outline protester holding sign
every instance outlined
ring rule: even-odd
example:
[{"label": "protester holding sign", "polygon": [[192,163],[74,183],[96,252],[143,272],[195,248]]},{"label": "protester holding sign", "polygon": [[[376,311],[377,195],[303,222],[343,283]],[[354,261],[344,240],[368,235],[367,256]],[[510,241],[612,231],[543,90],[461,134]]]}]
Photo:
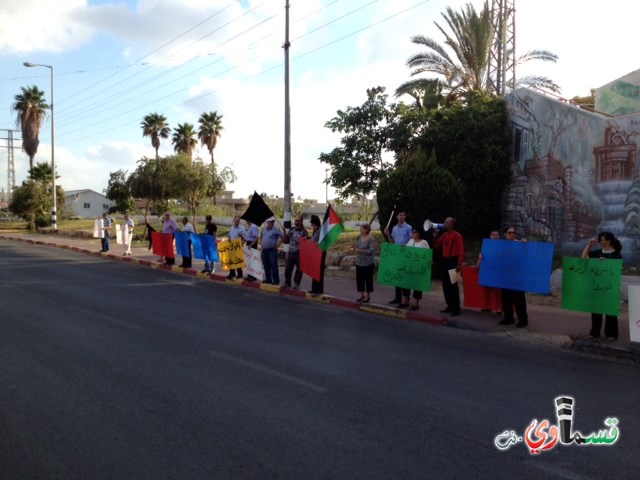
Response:
[{"label": "protester holding sign", "polygon": [[[521,290],[517,290],[501,288],[502,309],[505,317],[498,323],[501,325],[510,325],[516,323],[516,327],[522,328],[528,326],[528,318],[525,292]],[[516,241],[516,232],[515,227],[509,226],[504,230],[506,239],[510,241]],[[514,308],[518,319],[517,324],[514,319]]]},{"label": "protester holding sign", "polygon": [[[599,258],[600,260],[615,259],[622,259],[621,252],[622,245],[612,232],[604,231],[599,233],[597,239],[591,239],[585,247],[582,253],[582,258]],[[605,315],[605,320],[604,333],[607,340],[617,340],[618,336],[618,316]],[[592,326],[589,334],[589,338],[599,338],[602,325],[603,313],[592,313]],[[592,251],[591,250],[596,243],[599,243],[600,248]]]},{"label": "protester holding sign", "polygon": [[[388,227],[385,229],[384,234],[387,241],[390,237],[395,245],[406,245],[411,238],[412,234],[412,226],[405,222],[406,218],[406,212],[403,210],[398,210],[396,217],[397,223],[392,229],[390,234]],[[402,288],[396,286],[394,298],[388,302],[390,305],[399,304],[406,308],[408,304],[403,304],[401,299],[402,295]]]},{"label": "protester holding sign", "polygon": [[[412,237],[406,245],[408,247],[425,248],[430,249],[429,243],[424,238],[424,233],[420,226],[412,229]],[[408,309],[414,311],[419,309],[419,302],[422,297],[422,291],[414,289],[413,292],[413,301]],[[410,290],[406,289],[403,289],[403,301],[401,306],[409,303]]]}]

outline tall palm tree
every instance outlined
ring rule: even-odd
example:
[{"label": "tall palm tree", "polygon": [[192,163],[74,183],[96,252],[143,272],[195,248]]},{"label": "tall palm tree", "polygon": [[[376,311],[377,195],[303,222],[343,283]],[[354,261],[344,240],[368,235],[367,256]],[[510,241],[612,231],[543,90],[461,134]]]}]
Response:
[{"label": "tall palm tree", "polygon": [[194,125],[187,123],[183,123],[174,128],[174,132],[172,135],[172,142],[174,146],[174,151],[178,153],[182,152],[187,154],[191,159],[193,151],[197,145],[196,135],[197,135]]},{"label": "tall palm tree", "polygon": [[38,150],[40,129],[49,107],[44,98],[44,92],[40,90],[34,85],[30,87],[21,87],[22,93],[15,95],[12,109],[17,113],[16,124],[20,126],[22,134],[22,147],[29,157],[30,170],[33,168],[33,160]]},{"label": "tall palm tree", "polygon": [[[411,56],[407,61],[407,65],[414,70],[410,74],[414,76],[427,72],[435,73],[444,84],[447,104],[459,100],[472,90],[488,90],[487,72],[489,67],[491,51],[494,39],[494,30],[491,11],[486,0],[481,11],[477,12],[472,4],[468,3],[457,13],[449,6],[442,15],[449,30],[434,22],[439,31],[444,35],[445,40],[442,45],[431,38],[420,35],[413,36],[411,40],[414,44],[426,47],[426,51]],[[516,64],[533,60],[556,61],[558,56],[544,50],[534,50],[518,58]],[[541,86],[558,92],[558,86],[546,77],[530,76],[519,80],[518,84]],[[414,80],[403,84],[396,90],[396,95],[416,93],[415,88],[422,85]]]},{"label": "tall palm tree", "polygon": [[156,159],[160,158],[158,152],[160,145],[160,138],[166,139],[169,138],[170,128],[165,116],[157,113],[152,113],[145,116],[141,124],[143,131],[143,137],[147,136],[151,137],[152,146],[153,146],[156,152]]},{"label": "tall palm tree", "polygon": [[214,165],[214,156],[213,151],[217,144],[217,140],[221,135],[223,129],[221,121],[223,116],[214,111],[212,112],[208,112],[202,113],[198,120],[200,125],[198,131],[198,137],[201,142],[201,145],[206,145],[210,153],[212,165]]}]

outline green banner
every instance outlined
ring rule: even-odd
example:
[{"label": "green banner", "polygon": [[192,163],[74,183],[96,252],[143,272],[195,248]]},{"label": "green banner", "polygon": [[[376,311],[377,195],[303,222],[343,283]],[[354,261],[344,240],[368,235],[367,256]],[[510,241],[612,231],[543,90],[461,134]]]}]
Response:
[{"label": "green banner", "polygon": [[431,284],[432,249],[403,246],[384,242],[381,246],[381,251],[379,260],[378,279],[378,283],[388,285],[425,292],[430,290]]},{"label": "green banner", "polygon": [[579,311],[618,316],[620,312],[622,259],[588,259],[563,257],[562,308]]}]

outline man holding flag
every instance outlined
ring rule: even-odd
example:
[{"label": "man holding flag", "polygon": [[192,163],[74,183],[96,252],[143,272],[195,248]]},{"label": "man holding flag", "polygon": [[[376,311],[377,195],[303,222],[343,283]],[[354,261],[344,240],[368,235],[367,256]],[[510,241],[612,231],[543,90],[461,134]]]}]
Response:
[{"label": "man holding flag", "polygon": [[314,215],[311,218],[312,230],[312,239],[322,251],[320,263],[320,279],[312,279],[312,285],[311,294],[323,294],[324,271],[324,267],[326,252],[336,241],[339,236],[344,230],[344,224],[331,205],[328,204],[323,223],[321,225],[319,218]]}]

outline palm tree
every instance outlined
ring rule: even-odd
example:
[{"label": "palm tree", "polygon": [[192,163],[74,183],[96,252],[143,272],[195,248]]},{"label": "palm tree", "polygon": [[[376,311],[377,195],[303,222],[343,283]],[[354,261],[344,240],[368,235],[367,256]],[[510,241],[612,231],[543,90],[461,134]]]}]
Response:
[{"label": "palm tree", "polygon": [[[456,101],[464,97],[471,90],[489,90],[487,75],[494,38],[493,16],[486,0],[481,11],[477,12],[471,3],[467,4],[457,13],[449,6],[442,15],[451,34],[436,22],[436,26],[445,38],[443,45],[430,38],[420,35],[413,36],[411,40],[414,44],[426,47],[426,51],[414,55],[407,60],[407,65],[414,70],[410,74],[414,76],[427,72],[435,73],[444,85],[447,104]],[[554,91],[558,91],[558,86],[546,77],[530,76],[519,79],[518,84],[549,88]],[[557,61],[557,56],[545,50],[534,50],[519,57],[516,64],[534,60]],[[414,80],[402,84],[396,91],[396,96],[414,93],[413,98],[419,91],[426,85]]]},{"label": "palm tree", "polygon": [[21,87],[22,93],[14,96],[15,103],[12,106],[12,110],[17,112],[16,124],[20,126],[22,134],[22,149],[29,155],[30,169],[33,169],[33,160],[37,152],[39,144],[39,135],[41,126],[47,111],[50,107],[46,102],[44,96],[44,92],[40,90],[35,85],[30,87]]},{"label": "palm tree", "polygon": [[159,158],[158,152],[160,145],[160,138],[166,139],[169,138],[170,130],[166,117],[157,113],[152,113],[145,116],[141,124],[143,131],[143,137],[150,136],[152,144],[156,152],[156,159]]},{"label": "palm tree", "polygon": [[194,125],[188,123],[178,124],[178,125],[174,130],[172,137],[172,142],[174,146],[174,151],[178,153],[182,152],[187,154],[192,159],[192,153],[197,145],[196,135],[197,135]]},{"label": "palm tree", "polygon": [[221,122],[223,116],[218,114],[215,110],[212,112],[208,112],[202,113],[198,121],[200,125],[198,131],[198,137],[201,142],[201,145],[206,145],[210,153],[212,165],[214,164],[214,158],[213,151],[217,144],[217,140],[220,136],[223,129]]}]

